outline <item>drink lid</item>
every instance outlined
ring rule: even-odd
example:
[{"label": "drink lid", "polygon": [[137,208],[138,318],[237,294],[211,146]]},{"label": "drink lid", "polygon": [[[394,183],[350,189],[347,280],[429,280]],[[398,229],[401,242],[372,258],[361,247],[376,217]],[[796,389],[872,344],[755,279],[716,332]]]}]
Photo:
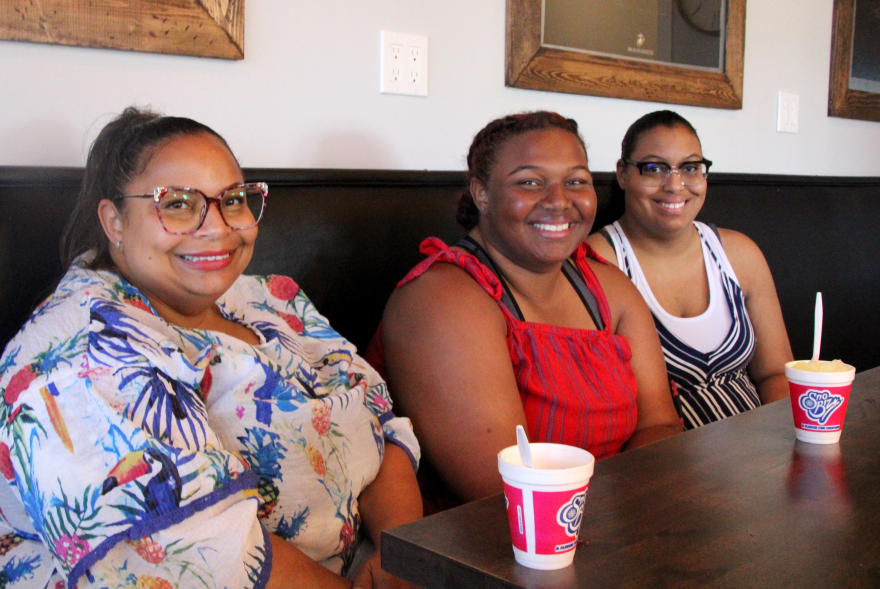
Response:
[{"label": "drink lid", "polygon": [[517,445],[503,449],[498,455],[499,472],[506,479],[528,484],[547,485],[568,485],[580,482],[586,483],[593,474],[595,459],[591,453],[583,449],[561,444],[539,443],[530,444],[534,468],[527,468],[522,465]]},{"label": "drink lid", "polygon": [[800,384],[809,386],[813,385],[822,386],[840,386],[849,384],[854,380],[855,372],[855,368],[842,372],[818,372],[808,371],[792,368],[797,361],[786,362],[785,369],[786,377],[791,381]]}]

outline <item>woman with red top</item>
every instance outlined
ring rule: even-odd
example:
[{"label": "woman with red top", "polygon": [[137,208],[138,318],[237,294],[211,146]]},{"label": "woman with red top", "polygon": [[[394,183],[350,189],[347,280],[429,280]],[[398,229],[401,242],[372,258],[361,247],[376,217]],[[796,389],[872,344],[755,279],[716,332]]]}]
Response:
[{"label": "woman with red top", "polygon": [[515,444],[515,425],[524,425],[532,441],[564,443],[585,448],[600,459],[681,432],[680,421],[673,406],[660,345],[651,315],[638,291],[622,272],[597,257],[585,243],[598,206],[585,149],[575,121],[547,111],[508,116],[494,121],[476,135],[468,155],[468,186],[459,204],[458,221],[469,230],[468,236],[452,249],[433,237],[421,245],[428,257],[403,280],[390,299],[368,356],[374,365],[384,366],[395,405],[412,420],[432,476],[421,473],[423,485],[437,475],[426,494],[437,495],[437,483],[449,497],[425,497],[428,510],[501,492],[496,455],[500,449]]}]

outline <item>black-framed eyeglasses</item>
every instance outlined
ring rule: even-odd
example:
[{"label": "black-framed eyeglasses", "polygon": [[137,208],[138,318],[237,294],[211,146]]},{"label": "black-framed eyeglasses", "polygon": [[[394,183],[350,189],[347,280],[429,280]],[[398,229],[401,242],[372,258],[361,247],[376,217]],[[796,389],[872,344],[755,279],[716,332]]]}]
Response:
[{"label": "black-framed eyeglasses", "polygon": [[247,229],[256,226],[261,220],[269,187],[263,182],[234,184],[222,190],[218,196],[211,198],[198,189],[183,187],[157,187],[152,194],[132,195],[118,195],[114,200],[129,198],[153,198],[159,219],[165,231],[177,235],[189,234],[198,230],[204,222],[210,202],[215,202],[226,225],[235,230]]},{"label": "black-framed eyeglasses", "polygon": [[630,160],[623,160],[627,164],[635,166],[639,171],[642,183],[647,186],[658,187],[665,184],[673,171],[677,172],[683,185],[691,187],[700,185],[706,180],[712,161],[705,159],[684,162],[677,166],[672,166],[665,162],[646,161],[638,162]]}]

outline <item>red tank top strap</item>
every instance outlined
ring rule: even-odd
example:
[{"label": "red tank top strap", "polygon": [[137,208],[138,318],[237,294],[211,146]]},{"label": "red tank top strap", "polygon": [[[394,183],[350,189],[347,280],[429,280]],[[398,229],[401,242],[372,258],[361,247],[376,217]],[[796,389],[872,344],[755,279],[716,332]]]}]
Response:
[{"label": "red tank top strap", "polygon": [[583,277],[588,288],[597,302],[602,318],[605,324],[605,331],[611,333],[611,319],[610,308],[608,304],[607,299],[599,281],[592,269],[587,262],[587,258],[591,258],[603,264],[608,264],[608,262],[593,250],[591,246],[584,241],[576,250],[573,255],[575,262]]},{"label": "red tank top strap", "polygon": [[[514,317],[501,301],[503,290],[501,284],[495,275],[474,256],[468,253],[451,249],[441,239],[434,237],[429,237],[420,244],[420,252],[429,256],[420,262],[397,284],[397,289],[421,276],[437,262],[453,264],[461,268],[474,278],[487,294],[495,300],[509,325],[515,321]],[[381,334],[382,326],[381,321],[365,353],[365,358],[372,367],[376,369],[383,378],[387,379],[384,347]]]},{"label": "red tank top strap", "polygon": [[[468,253],[451,249],[441,239],[434,237],[429,237],[420,244],[420,252],[428,256],[418,264],[396,285],[399,288],[423,274],[437,262],[450,263],[460,267],[473,277],[476,282],[496,301],[500,301],[503,290],[499,280],[491,271],[478,261],[476,257]],[[499,305],[505,310],[504,305]]]}]

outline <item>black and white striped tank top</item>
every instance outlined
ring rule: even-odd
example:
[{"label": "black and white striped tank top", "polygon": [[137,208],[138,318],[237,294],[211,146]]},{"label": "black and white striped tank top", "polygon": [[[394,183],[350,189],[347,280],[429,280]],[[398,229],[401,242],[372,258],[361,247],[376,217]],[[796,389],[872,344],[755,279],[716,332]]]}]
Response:
[{"label": "black and white striped tank top", "polygon": [[761,403],[756,389],[745,370],[755,351],[756,340],[753,327],[748,316],[742,291],[719,240],[712,229],[700,222],[694,222],[704,247],[720,271],[721,284],[732,320],[726,336],[716,349],[705,353],[693,348],[674,335],[660,320],[651,302],[654,298],[646,281],[633,279],[636,274],[641,275],[637,260],[621,227],[616,223],[605,227],[603,231],[609,237],[617,255],[619,267],[633,280],[649,304],[660,338],[669,377],[678,387],[682,415],[686,429],[691,429],[758,407]]}]

